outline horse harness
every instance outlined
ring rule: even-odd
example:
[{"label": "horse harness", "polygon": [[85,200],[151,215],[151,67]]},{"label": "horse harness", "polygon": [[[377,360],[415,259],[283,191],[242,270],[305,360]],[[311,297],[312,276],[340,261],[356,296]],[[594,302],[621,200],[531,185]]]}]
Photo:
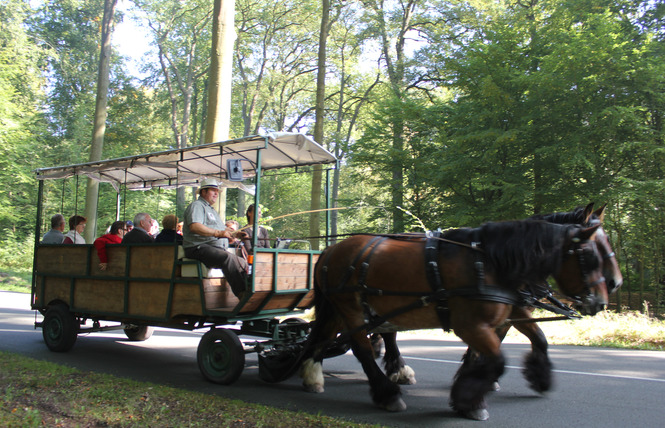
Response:
[{"label": "horse harness", "polygon": [[[361,327],[370,330],[376,328],[393,318],[405,313],[434,303],[437,314],[445,331],[451,331],[450,312],[448,301],[450,297],[460,296],[479,300],[483,300],[514,305],[519,305],[523,301],[516,291],[503,289],[485,283],[483,252],[476,238],[470,245],[442,238],[442,231],[434,231],[426,233],[425,250],[425,268],[427,281],[433,291],[429,292],[387,291],[368,286],[366,280],[371,258],[378,247],[388,239],[411,239],[402,235],[376,235],[361,249],[345,272],[338,286],[334,288],[328,288],[326,283],[328,270],[327,263],[333,250],[328,252],[324,258],[322,282],[327,293],[336,293],[357,292],[361,293],[363,306],[366,312],[367,324]],[[476,257],[474,264],[477,280],[474,285],[452,290],[445,289],[442,283],[437,257],[439,249],[439,245],[442,241],[468,247],[475,251]],[[381,296],[415,296],[420,298],[381,317],[374,312],[367,301],[368,295]],[[356,285],[348,285],[355,271],[359,265]]]}]

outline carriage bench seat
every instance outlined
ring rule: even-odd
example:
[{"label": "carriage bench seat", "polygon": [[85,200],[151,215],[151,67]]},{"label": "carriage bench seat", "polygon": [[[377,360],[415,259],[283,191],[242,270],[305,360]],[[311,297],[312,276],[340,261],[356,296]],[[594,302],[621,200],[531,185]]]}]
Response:
[{"label": "carriage bench seat", "polygon": [[209,268],[198,260],[186,258],[184,253],[184,249],[182,246],[178,246],[178,259],[181,266],[181,277],[191,278],[192,277],[197,278],[199,274],[198,271],[200,264],[201,274],[201,278],[221,278],[225,276],[220,268]]}]

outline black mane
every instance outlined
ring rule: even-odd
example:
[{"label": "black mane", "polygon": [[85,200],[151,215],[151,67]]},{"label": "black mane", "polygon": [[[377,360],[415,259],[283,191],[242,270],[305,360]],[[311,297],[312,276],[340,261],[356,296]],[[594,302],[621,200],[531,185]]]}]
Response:
[{"label": "black mane", "polygon": [[[559,212],[548,214],[541,214],[530,217],[529,220],[539,220],[559,224],[575,224],[588,225],[584,213],[585,211],[584,207],[576,207],[573,211],[565,212]],[[588,223],[593,223],[594,220],[598,221],[598,217],[593,213]]]},{"label": "black mane", "polygon": [[570,229],[579,227],[571,224],[562,225],[544,221],[530,220],[519,221],[493,222],[484,224],[478,230],[479,241],[484,252],[484,258],[487,270],[495,273],[501,285],[514,288],[523,285],[534,285],[541,284],[551,275],[559,270],[563,257],[562,247],[565,243]]}]

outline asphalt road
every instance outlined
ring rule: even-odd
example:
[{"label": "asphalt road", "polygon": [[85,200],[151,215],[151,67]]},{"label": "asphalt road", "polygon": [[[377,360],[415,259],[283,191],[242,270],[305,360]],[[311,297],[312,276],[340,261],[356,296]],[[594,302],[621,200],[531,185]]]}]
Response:
[{"label": "asphalt road", "polygon": [[196,350],[202,333],[160,329],[146,342],[129,342],[122,332],[95,333],[79,337],[73,349],[67,353],[51,353],[43,343],[41,329],[34,330],[35,313],[29,309],[29,295],[0,291],[0,349],[89,371],[102,372],[128,378],[162,384],[289,409],[344,418],[356,421],[398,427],[467,427],[483,425],[489,427],[615,427],[636,426],[641,428],[665,426],[663,408],[665,393],[665,352],[620,350],[552,345],[550,351],[555,367],[556,389],[545,396],[534,393],[527,386],[520,372],[522,356],[528,349],[528,344],[504,344],[508,365],[506,374],[501,379],[502,390],[489,396],[490,418],[486,423],[461,419],[448,406],[450,386],[465,346],[460,342],[433,335],[402,334],[399,338],[399,344],[408,364],[415,369],[418,384],[403,387],[403,399],[409,408],[403,413],[388,413],[375,407],[371,402],[364,373],[351,353],[325,361],[326,391],[320,395],[304,392],[297,376],[279,384],[268,384],[259,379],[256,355],[248,354],[246,367],[240,379],[231,386],[214,385],[204,380],[197,367]]}]

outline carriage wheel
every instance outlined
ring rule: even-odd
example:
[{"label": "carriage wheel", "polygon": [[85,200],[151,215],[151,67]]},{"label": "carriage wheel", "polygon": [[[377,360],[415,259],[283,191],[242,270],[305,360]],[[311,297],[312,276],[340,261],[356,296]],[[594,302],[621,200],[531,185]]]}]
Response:
[{"label": "carriage wheel", "polygon": [[226,329],[212,329],[203,336],[199,344],[197,352],[197,359],[200,370],[206,379],[214,383],[227,385],[236,381],[244,369],[245,361],[245,357],[244,350],[239,338],[233,331]]},{"label": "carriage wheel", "polygon": [[150,326],[129,326],[124,328],[124,332],[128,339],[132,341],[144,341],[150,338],[154,331],[154,327]]},{"label": "carriage wheel", "polygon": [[44,342],[51,351],[58,352],[67,352],[72,348],[77,338],[78,328],[77,321],[73,313],[71,313],[65,304],[56,304],[47,309],[42,326],[42,330]]},{"label": "carriage wheel", "polygon": [[[305,338],[309,335],[311,331],[311,327],[309,322],[301,318],[295,317],[291,317],[285,319],[280,322],[280,325],[286,326],[286,334],[289,338],[296,339],[301,338]],[[290,337],[294,335],[297,337]],[[290,326],[291,328],[287,327]]]}]

